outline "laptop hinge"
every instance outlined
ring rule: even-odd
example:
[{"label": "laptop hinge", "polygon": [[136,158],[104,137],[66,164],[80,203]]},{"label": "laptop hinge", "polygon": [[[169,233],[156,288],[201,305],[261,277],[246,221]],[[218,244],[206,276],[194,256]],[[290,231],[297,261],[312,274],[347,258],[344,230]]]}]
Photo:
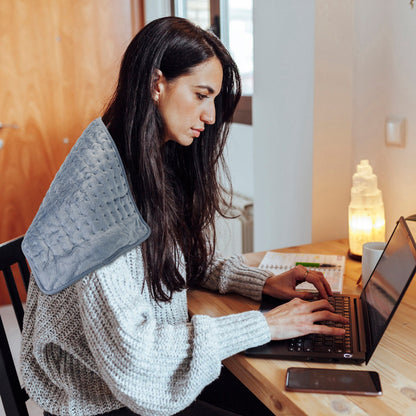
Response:
[{"label": "laptop hinge", "polygon": [[358,347],[360,352],[365,352],[366,350],[366,338],[365,340],[366,334],[365,335],[366,328],[363,313],[361,305],[362,305],[361,299],[357,298],[354,298],[354,307],[356,318],[356,331],[358,343]]}]

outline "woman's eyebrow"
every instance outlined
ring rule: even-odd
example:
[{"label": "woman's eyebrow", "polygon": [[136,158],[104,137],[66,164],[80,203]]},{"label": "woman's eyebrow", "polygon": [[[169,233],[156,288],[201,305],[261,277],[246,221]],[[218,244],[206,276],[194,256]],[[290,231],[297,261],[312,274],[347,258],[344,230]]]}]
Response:
[{"label": "woman's eyebrow", "polygon": [[201,89],[205,89],[211,94],[213,94],[215,92],[213,88],[207,85],[196,85],[196,87]]}]

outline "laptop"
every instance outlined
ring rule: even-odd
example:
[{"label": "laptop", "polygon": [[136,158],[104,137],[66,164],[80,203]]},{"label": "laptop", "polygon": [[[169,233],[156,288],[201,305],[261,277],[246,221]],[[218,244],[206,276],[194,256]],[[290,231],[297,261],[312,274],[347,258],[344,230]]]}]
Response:
[{"label": "laptop", "polygon": [[[373,272],[359,297],[340,294],[336,294],[331,302],[335,307],[340,308],[350,319],[349,326],[345,327],[346,331],[346,336],[326,336],[319,334],[312,334],[302,337],[279,341],[272,341],[264,345],[246,350],[247,356],[292,360],[360,364],[364,362],[367,364],[379,343],[406,291],[416,271],[416,245],[406,222],[402,216],[397,223],[393,232]],[[264,296],[260,307],[260,311],[267,311],[285,302],[268,296]]]}]

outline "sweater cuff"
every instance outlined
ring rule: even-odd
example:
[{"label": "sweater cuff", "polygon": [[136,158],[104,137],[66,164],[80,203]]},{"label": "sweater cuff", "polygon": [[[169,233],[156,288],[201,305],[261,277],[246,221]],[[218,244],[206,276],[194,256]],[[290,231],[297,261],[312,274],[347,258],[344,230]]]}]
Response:
[{"label": "sweater cuff", "polygon": [[[261,301],[263,288],[266,280],[274,275],[271,271],[245,265],[243,256],[239,255],[234,255],[229,260],[229,273],[226,279],[225,279],[227,287],[224,292],[234,292],[258,301]],[[219,292],[222,292],[221,287]]]},{"label": "sweater cuff", "polygon": [[215,323],[216,339],[219,341],[217,346],[219,357],[221,361],[235,354],[250,348],[265,344],[271,340],[271,336],[269,327],[263,314],[258,311],[250,311],[246,312],[215,318]]}]

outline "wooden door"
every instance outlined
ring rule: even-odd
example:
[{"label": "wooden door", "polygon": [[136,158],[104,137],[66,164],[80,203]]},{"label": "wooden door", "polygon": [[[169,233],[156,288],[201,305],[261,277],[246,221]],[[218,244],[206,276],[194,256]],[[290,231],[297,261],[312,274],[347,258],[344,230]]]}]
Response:
[{"label": "wooden door", "polygon": [[[143,24],[143,0],[14,0],[0,2],[0,134],[0,242],[7,241],[25,233],[33,218],[56,172],[76,140],[90,121],[100,115],[114,88],[122,54],[133,36]],[[6,299],[4,287],[0,281],[0,305]]]}]

